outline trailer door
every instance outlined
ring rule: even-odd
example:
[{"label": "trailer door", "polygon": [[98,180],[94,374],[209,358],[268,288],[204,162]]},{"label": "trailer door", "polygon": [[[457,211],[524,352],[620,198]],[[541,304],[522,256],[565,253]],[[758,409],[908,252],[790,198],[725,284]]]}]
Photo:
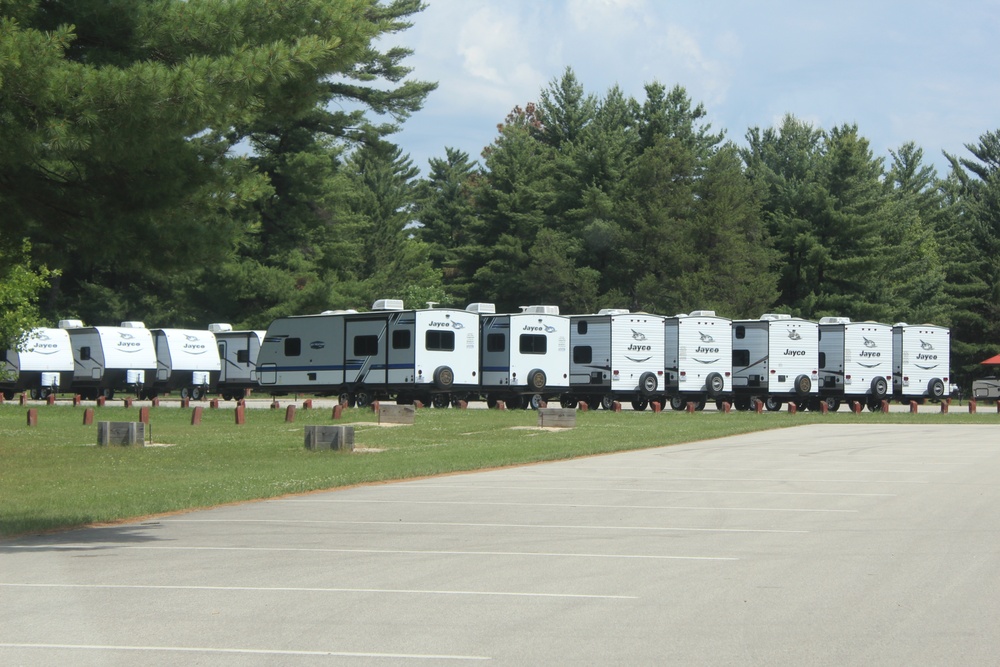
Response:
[{"label": "trailer door", "polygon": [[345,384],[362,384],[372,386],[386,385],[387,380],[387,320],[384,316],[374,318],[352,319],[345,322]]}]

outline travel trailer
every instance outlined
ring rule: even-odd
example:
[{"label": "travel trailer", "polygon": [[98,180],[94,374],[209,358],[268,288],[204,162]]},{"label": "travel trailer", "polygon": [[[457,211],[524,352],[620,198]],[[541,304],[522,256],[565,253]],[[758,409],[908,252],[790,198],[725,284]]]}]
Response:
[{"label": "travel trailer", "polygon": [[947,396],[950,374],[950,329],[930,324],[912,325],[897,322],[892,328],[893,370],[893,394],[896,399],[905,401],[926,399],[939,400]]},{"label": "travel trailer", "polygon": [[229,323],[213,323],[207,328],[214,334],[220,360],[220,371],[217,382],[210,390],[220,393],[223,399],[232,400],[243,398],[247,391],[258,387],[256,372],[258,358],[261,345],[266,335],[266,330],[234,330]]},{"label": "travel trailer", "polygon": [[201,399],[206,395],[210,387],[216,383],[220,373],[221,364],[214,334],[207,330],[162,328],[151,330],[155,345],[157,366],[154,380],[151,387],[146,387],[143,391],[143,398],[153,398],[162,393],[178,391],[181,398]]},{"label": "travel trailer", "polygon": [[616,398],[630,401],[633,409],[642,410],[664,390],[663,360],[664,338],[663,317],[644,313],[634,313],[621,309],[604,309],[594,315],[570,315],[570,389],[560,400],[563,407],[574,407],[582,400],[595,407],[610,408]]},{"label": "travel trailer", "polygon": [[68,332],[73,350],[74,364],[72,390],[85,398],[95,399],[99,396],[111,399],[118,391],[133,391],[138,397],[155,376],[157,364],[152,335],[142,322],[123,322],[120,327],[108,326],[84,327],[80,320],[63,320],[58,325]]},{"label": "travel trailer", "polygon": [[703,409],[709,399],[721,403],[723,396],[731,394],[733,386],[733,358],[732,321],[716,315],[715,311],[701,310],[664,319],[665,335],[665,393],[672,409],[683,410],[688,402],[694,402],[697,410]]},{"label": "travel trailer", "polygon": [[972,398],[976,400],[996,400],[1000,399],[1000,377],[987,377],[974,381],[972,387]]},{"label": "travel trailer", "polygon": [[819,322],[819,355],[820,399],[826,402],[829,410],[836,411],[843,401],[858,401],[872,411],[881,411],[883,401],[891,395],[892,369],[892,329],[890,325],[873,322],[853,322],[847,317],[824,317]]},{"label": "travel trailer", "polygon": [[404,310],[402,300],[385,299],[376,301],[370,312],[330,311],[321,314],[280,318],[269,326],[258,357],[257,378],[261,388],[275,395],[292,392],[306,392],[322,395],[338,395],[349,405],[368,406],[374,399],[395,397],[399,402],[406,403],[418,399],[442,407],[478,389],[479,319],[475,312],[443,308]]},{"label": "travel trailer", "polygon": [[515,314],[490,314],[489,310],[495,310],[492,304],[471,304],[468,309],[480,315],[481,347],[481,390],[491,408],[501,399],[510,408],[538,407],[543,400],[556,399],[570,390],[569,371],[570,319],[559,314],[558,306],[541,305],[522,307],[522,312]]},{"label": "travel trailer", "polygon": [[34,400],[46,398],[51,394],[60,392],[60,388],[68,389],[72,382],[74,366],[73,353],[68,333],[64,329],[42,327],[33,329],[26,333],[20,345],[8,350],[0,350],[0,390],[6,400],[11,400],[15,393],[27,391]]},{"label": "travel trailer", "polygon": [[818,323],[793,317],[786,314],[764,314],[757,320],[738,320],[733,322],[732,337],[733,381],[734,403],[736,408],[742,410],[750,409],[753,399],[761,399],[768,410],[779,410],[785,401],[794,402],[798,408],[805,408],[819,394],[818,369]]}]

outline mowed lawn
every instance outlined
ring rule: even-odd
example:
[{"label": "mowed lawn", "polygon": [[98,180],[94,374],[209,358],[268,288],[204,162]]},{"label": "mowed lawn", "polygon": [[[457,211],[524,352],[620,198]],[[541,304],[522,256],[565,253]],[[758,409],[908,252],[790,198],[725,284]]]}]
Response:
[{"label": "mowed lawn", "polygon": [[[531,411],[419,409],[413,426],[379,427],[371,410],[350,409],[335,423],[330,409],[297,409],[292,422],[286,422],[286,408],[246,410],[246,424],[237,425],[233,403],[216,410],[204,406],[200,425],[192,425],[192,409],[151,407],[148,438],[153,443],[144,447],[97,446],[97,421],[139,421],[139,407],[97,407],[93,425],[84,425],[84,407],[64,405],[38,406],[38,425],[27,426],[27,407],[9,403],[0,405],[0,537],[99,523],[124,521],[150,515],[359,484],[545,461],[665,445],[816,422],[941,423],[1000,423],[994,408],[971,416],[963,409],[941,416],[936,406],[925,406],[923,414],[775,413],[662,412],[577,412],[577,427],[557,431],[537,429],[538,414]],[[356,452],[307,451],[303,445],[306,424],[354,424]]]}]

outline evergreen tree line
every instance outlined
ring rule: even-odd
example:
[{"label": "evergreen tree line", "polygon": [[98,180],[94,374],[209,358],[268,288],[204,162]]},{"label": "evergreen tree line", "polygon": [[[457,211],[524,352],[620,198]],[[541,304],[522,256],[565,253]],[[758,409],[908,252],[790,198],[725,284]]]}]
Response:
[{"label": "evergreen tree line", "polygon": [[[503,311],[534,303],[558,304],[566,313],[620,307],[666,314],[709,308],[734,319],[781,311],[812,319],[834,314],[860,320],[931,322],[952,327],[954,375],[967,381],[1000,343],[1000,131],[984,134],[940,177],[914,143],[877,157],[855,124],[822,129],[788,115],[774,128],[749,128],[740,146],[712,127],[705,109],[680,86],[646,85],[639,100],[614,87],[600,95],[586,92],[569,68],[531,103],[512,109],[478,159],[446,147],[424,177],[391,135],[436,87],[407,77],[406,49],[378,49],[381,37],[405,29],[422,6],[418,0],[201,0],[136,3],[129,0],[82,0],[76,4],[13,0],[0,10],[0,133],[0,300],[23,326],[26,312],[50,321],[73,316],[98,325],[139,318],[154,326],[204,326],[212,320],[261,329],[279,315],[365,307],[378,297],[403,298],[410,307],[492,301]],[[16,325],[0,320],[0,337]]]}]

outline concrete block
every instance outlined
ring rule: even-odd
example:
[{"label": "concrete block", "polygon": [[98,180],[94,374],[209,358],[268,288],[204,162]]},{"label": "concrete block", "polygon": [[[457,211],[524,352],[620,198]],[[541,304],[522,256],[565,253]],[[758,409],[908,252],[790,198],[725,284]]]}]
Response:
[{"label": "concrete block", "polygon": [[354,447],[354,426],[348,425],[306,425],[305,430],[305,448],[316,451],[320,450],[353,451]]},{"label": "concrete block", "polygon": [[415,424],[415,407],[412,405],[403,405],[381,404],[377,412],[378,418],[378,423],[411,424]]},{"label": "concrete block", "polygon": [[145,441],[145,425],[141,422],[117,422],[103,421],[98,423],[98,439],[97,444],[101,446],[108,445],[136,445],[143,446]]},{"label": "concrete block", "polygon": [[542,408],[538,410],[538,427],[572,428],[576,426],[576,410],[569,408]]}]

